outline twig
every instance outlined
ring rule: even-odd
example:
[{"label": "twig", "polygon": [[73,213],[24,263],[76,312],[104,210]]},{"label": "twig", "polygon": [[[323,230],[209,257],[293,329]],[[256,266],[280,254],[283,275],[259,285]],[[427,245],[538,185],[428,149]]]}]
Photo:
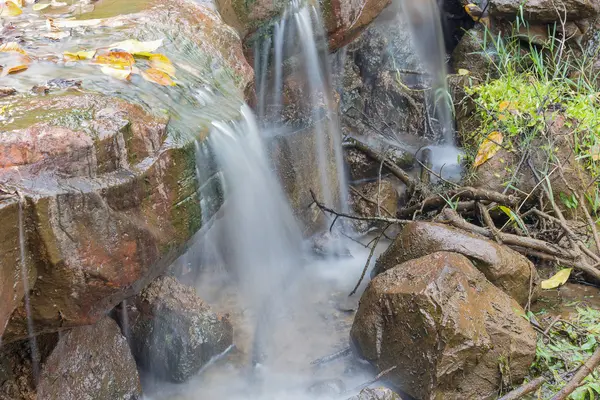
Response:
[{"label": "twig", "polygon": [[543,384],[547,380],[543,377],[539,377],[517,388],[506,394],[502,397],[497,400],[517,400],[530,393],[533,392],[543,385]]},{"label": "twig", "polygon": [[347,347],[335,353],[322,357],[311,362],[312,363],[309,364],[318,366],[346,356],[350,354],[351,352],[351,347]]},{"label": "twig", "polygon": [[[451,190],[447,194],[452,200],[456,198],[463,198],[473,200],[484,200],[510,206],[517,204],[519,199],[512,195],[504,195],[500,193],[479,188],[467,187]],[[447,203],[447,198],[441,195],[435,195],[425,199],[421,203],[398,211],[397,213],[397,217],[404,218],[412,216],[415,212],[420,211],[423,213],[443,208]]]},{"label": "twig", "polygon": [[349,297],[355,294],[360,286],[365,276],[376,248],[381,238],[384,234],[391,224],[388,224],[377,237],[372,244],[370,252],[363,269],[360,277],[356,285],[352,291],[349,295]]},{"label": "twig", "polygon": [[378,381],[379,380],[384,376],[397,368],[397,366],[393,366],[381,372],[372,379],[352,389],[350,392],[356,392],[361,390]]},{"label": "twig", "polygon": [[480,212],[483,220],[492,234],[494,238],[498,244],[502,245],[502,241],[499,236],[498,234],[498,230],[495,225],[491,217],[487,208],[482,204],[478,202],[477,205]]},{"label": "twig", "polygon": [[573,392],[579,387],[581,383],[588,375],[592,373],[595,368],[600,364],[600,346],[593,354],[579,369],[567,384],[557,393],[553,396],[551,400],[565,400]]},{"label": "twig", "polygon": [[377,217],[365,217],[357,216],[339,212],[332,209],[326,206],[317,200],[316,196],[312,190],[310,190],[311,195],[313,200],[313,204],[323,211],[328,212],[334,215],[339,218],[340,217],[346,218],[354,220],[365,221],[379,222],[383,222],[391,224],[407,224],[413,221],[393,218]]},{"label": "twig", "polygon": [[415,188],[416,182],[403,170],[391,161],[387,160],[378,152],[364,143],[350,137],[345,144],[348,147],[352,147],[362,152],[369,157],[377,161],[382,162],[383,159],[384,164],[389,171],[395,176],[403,182],[408,188],[409,194]]},{"label": "twig", "polygon": [[[377,205],[377,202],[367,197],[354,187],[350,186],[350,190],[358,196],[365,201],[374,205]],[[391,217],[395,217],[394,216],[385,206],[381,205],[381,209],[385,212]]]}]

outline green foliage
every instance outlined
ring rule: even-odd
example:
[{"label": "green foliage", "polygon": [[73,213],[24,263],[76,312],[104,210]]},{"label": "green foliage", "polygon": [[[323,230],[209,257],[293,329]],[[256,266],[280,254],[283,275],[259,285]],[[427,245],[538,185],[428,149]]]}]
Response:
[{"label": "green foliage", "polygon": [[[543,45],[523,45],[522,37],[527,25],[519,18],[515,25],[515,30],[511,36],[503,38],[494,36],[487,31],[483,54],[490,54],[488,47],[493,47],[495,56],[489,56],[489,61],[497,70],[495,76],[466,88],[467,94],[475,105],[475,115],[479,128],[468,141],[472,143],[472,148],[467,150],[472,156],[476,151],[475,146],[480,143],[493,131],[500,131],[505,137],[504,148],[509,151],[523,152],[534,145],[546,151],[549,160],[553,159],[555,149],[551,140],[541,141],[536,139],[546,138],[550,121],[564,118],[564,125],[572,134],[576,156],[589,171],[593,178],[600,178],[600,95],[595,76],[591,76],[591,58],[586,56],[575,56],[565,43],[556,36],[557,27],[551,30],[548,42]],[[597,208],[600,203],[597,198],[588,198],[589,202]]]},{"label": "green foliage", "polygon": [[[556,322],[546,336],[540,335],[536,351],[536,358],[531,370],[531,376],[545,375],[547,382],[542,387],[540,393],[528,398],[549,398],[554,393],[558,392],[567,382],[569,377],[591,356],[598,346],[598,335],[600,335],[600,310],[587,307],[577,307],[577,318],[571,322],[560,320]],[[572,394],[570,400],[593,400],[600,397],[600,371],[596,370],[584,380],[584,384]]]}]

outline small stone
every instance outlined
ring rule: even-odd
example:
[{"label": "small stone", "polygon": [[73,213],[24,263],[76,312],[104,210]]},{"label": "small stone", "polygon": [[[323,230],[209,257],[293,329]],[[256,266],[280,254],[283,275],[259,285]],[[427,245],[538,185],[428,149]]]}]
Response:
[{"label": "small stone", "polygon": [[403,400],[400,396],[388,388],[382,387],[376,388],[366,388],[362,390],[359,394],[348,399],[349,400]]},{"label": "small stone", "polygon": [[13,95],[17,93],[16,89],[8,87],[0,86],[0,98],[7,97]]}]

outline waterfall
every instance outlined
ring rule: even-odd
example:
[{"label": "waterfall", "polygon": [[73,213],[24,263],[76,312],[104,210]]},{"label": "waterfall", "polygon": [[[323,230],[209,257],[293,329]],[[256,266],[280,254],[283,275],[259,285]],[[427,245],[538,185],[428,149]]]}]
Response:
[{"label": "waterfall", "polygon": [[[317,154],[322,200],[328,204],[339,206],[343,211],[347,211],[346,196],[348,189],[341,144],[341,133],[337,103],[334,97],[335,89],[332,80],[327,40],[319,10],[316,5],[293,1],[282,15],[281,19],[268,28],[268,34],[262,35],[255,42],[254,60],[258,91],[258,104],[257,108],[261,127],[272,135],[283,135],[297,129],[312,129],[315,140],[314,153]],[[300,116],[289,115],[288,108],[299,112]],[[297,93],[289,89],[292,84],[301,88]],[[331,173],[330,163],[332,159],[335,171]]]}]

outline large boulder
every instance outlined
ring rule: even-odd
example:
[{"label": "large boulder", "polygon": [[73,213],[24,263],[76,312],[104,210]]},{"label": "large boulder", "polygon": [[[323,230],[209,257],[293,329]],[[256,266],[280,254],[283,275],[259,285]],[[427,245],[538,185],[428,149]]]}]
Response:
[{"label": "large boulder", "polygon": [[530,22],[548,22],[559,21],[566,12],[567,20],[578,20],[588,18],[598,14],[600,10],[600,1],[596,0],[567,0],[557,3],[552,0],[529,0],[525,1],[519,0],[490,0],[490,14],[495,17],[499,17],[512,20],[521,14],[521,9],[525,19]]},{"label": "large boulder", "polygon": [[232,345],[233,331],[232,326],[228,319],[213,312],[197,295],[193,288],[185,286],[172,277],[164,277],[154,280],[133,302],[133,307],[128,310],[129,327],[123,326],[129,337],[134,355],[140,365],[155,375],[176,382],[184,382],[195,374],[214,357],[220,355]]},{"label": "large boulder", "polygon": [[527,258],[507,247],[464,231],[441,224],[425,222],[414,222],[407,225],[383,254],[379,258],[376,262],[374,273],[380,273],[412,259],[416,259],[435,252],[444,251],[457,253],[467,257],[485,275],[487,279],[524,306],[530,297],[530,286],[532,297],[536,296],[539,289],[540,279],[534,266]]},{"label": "large boulder", "polygon": [[[0,100],[0,220],[6,228],[0,236],[0,343],[4,344],[33,335],[96,322],[123,299],[133,296],[156,277],[185,249],[189,240],[220,206],[222,201],[219,173],[205,139],[210,123],[195,111],[208,103],[195,95],[206,85],[217,85],[230,101],[239,103],[253,78],[252,70],[244,58],[240,38],[208,4],[201,5],[189,0],[148,0],[116,7],[110,2],[98,2],[93,8],[93,15],[83,21],[56,19],[56,28],[68,31],[69,38],[50,41],[41,34],[30,34],[46,27],[46,19],[41,13],[26,9],[3,34],[4,41],[18,41],[30,58],[29,69],[2,78],[2,83],[17,92]],[[134,74],[128,83],[103,74],[94,62],[63,60],[63,52],[105,47],[126,39],[145,41],[163,39],[159,50],[173,61],[178,86],[160,86]],[[29,294],[31,327],[27,323],[27,312],[23,298],[26,288]],[[95,24],[101,35],[89,35],[89,23]],[[33,84],[44,88],[37,97],[30,92]],[[141,69],[147,68],[146,62],[136,58],[136,65]],[[223,120],[238,117],[223,112]],[[77,76],[81,81],[70,81],[67,76]],[[169,119],[166,115],[182,116]]]},{"label": "large boulder", "polygon": [[135,363],[126,339],[122,334],[117,324],[110,317],[105,317],[94,325],[76,328],[63,335],[44,365],[37,390],[37,400],[104,400],[108,399],[121,400],[136,400],[142,397],[141,385]]},{"label": "large boulder", "polygon": [[[337,49],[345,45],[357,37],[360,33],[386,6],[390,4],[390,0],[358,0],[352,1],[326,0],[320,3],[324,26],[329,39],[330,49]],[[289,2],[280,0],[270,1],[263,0],[253,1],[235,0],[231,1],[217,0],[219,10],[228,24],[236,28],[242,37],[248,36],[281,16],[285,9],[289,6]]]},{"label": "large boulder", "polygon": [[501,369],[510,371],[511,383],[518,383],[525,377],[535,357],[536,334],[524,317],[524,311],[514,300],[491,284],[472,264],[466,257],[455,253],[439,252],[406,262],[379,275],[371,281],[363,295],[351,331],[351,339],[356,352],[382,371],[396,366],[386,377],[405,392],[418,399],[433,400],[493,399],[503,381]]}]

